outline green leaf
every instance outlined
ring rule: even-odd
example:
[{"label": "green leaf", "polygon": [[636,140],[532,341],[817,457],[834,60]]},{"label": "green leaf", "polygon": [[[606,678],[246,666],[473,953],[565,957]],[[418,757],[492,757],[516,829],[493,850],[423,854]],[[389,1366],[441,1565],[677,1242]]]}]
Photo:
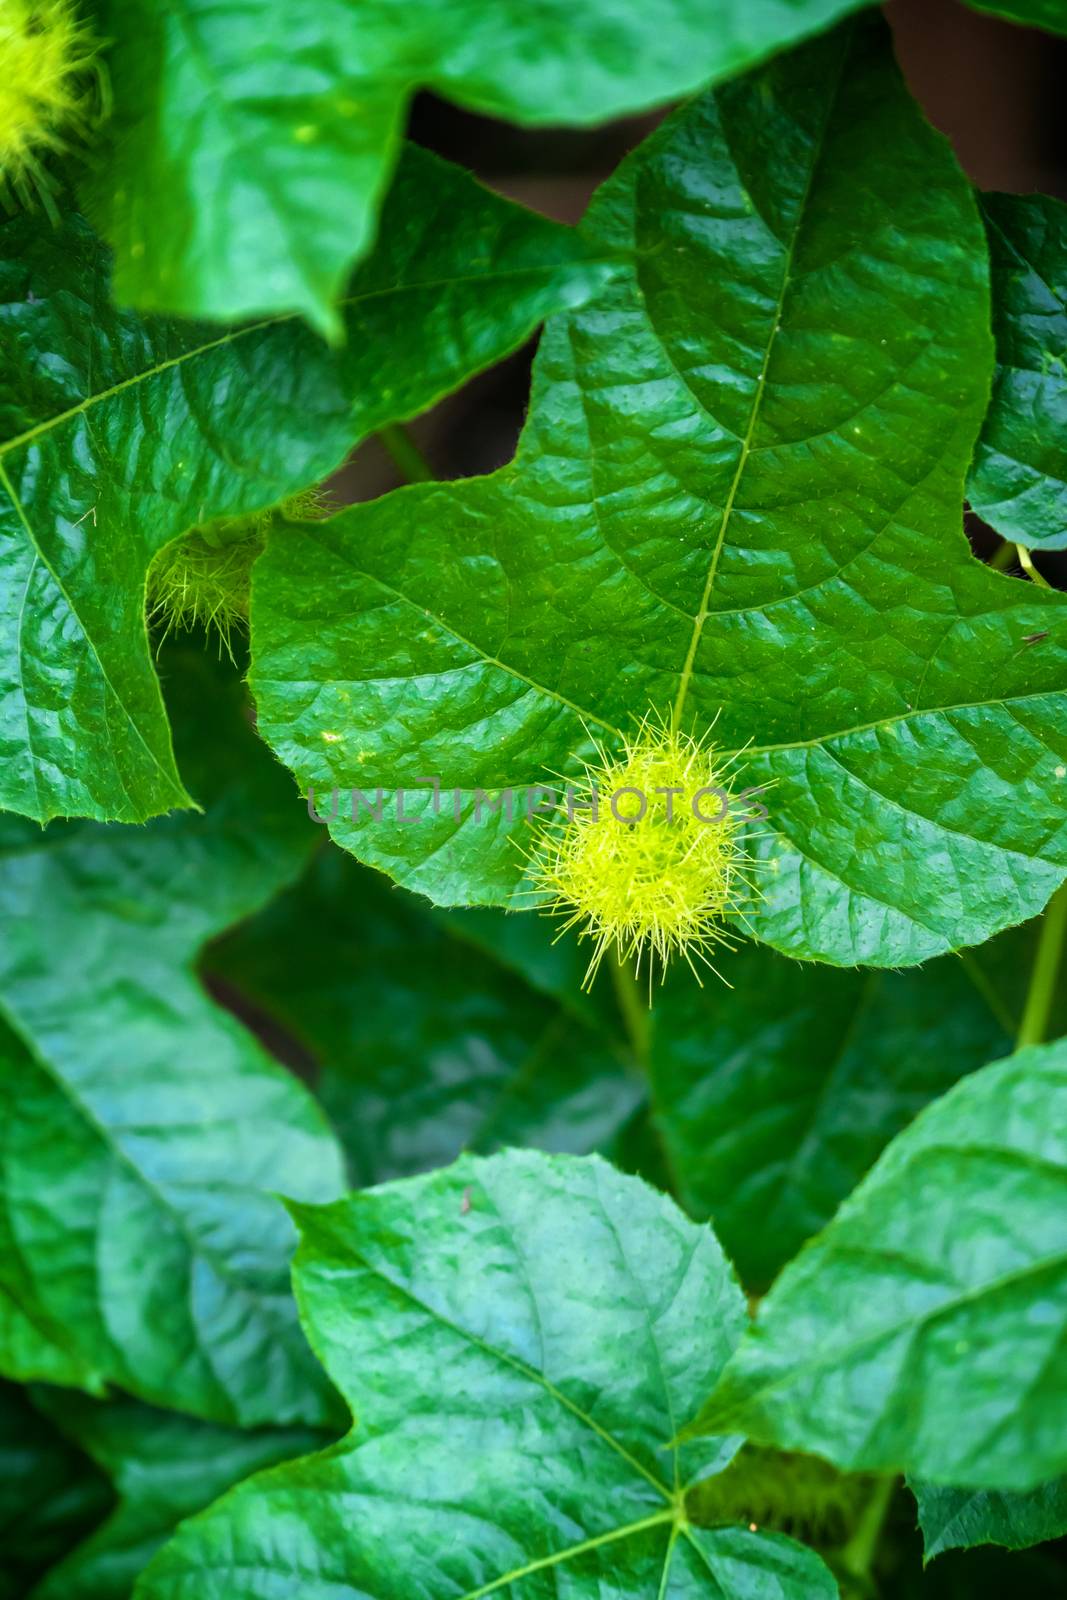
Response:
[{"label": "green leaf", "polygon": [[1006,539],[1034,548],[1055,549],[1067,546],[1067,204],[1041,195],[988,194],[980,197],[992,261],[997,368],[993,395],[968,483],[968,498],[975,511]]},{"label": "green leaf", "polygon": [[39,1414],[21,1387],[0,1381],[0,1547],[3,1551],[3,1563],[0,1567],[0,1600],[20,1600],[38,1573],[65,1554],[105,1513],[113,1500],[106,1481],[88,1458]]},{"label": "green leaf", "polygon": [[1015,1494],[948,1488],[918,1481],[909,1484],[917,1499],[926,1561],[952,1548],[968,1548],[981,1545],[999,1545],[1015,1551],[1067,1534],[1067,1479],[1061,1478],[1024,1494]]},{"label": "green leaf", "polygon": [[[907,974],[810,968],[749,944],[727,966],[731,989],[672,980],[653,1003],[649,1060],[652,1099],[678,1197],[692,1216],[708,1217],[747,1286],[763,1290],[805,1241],[826,1224],[890,1140],[927,1104],[963,1076],[1011,1047],[1011,1015],[999,1019],[972,978],[973,965],[950,957]],[[993,944],[990,964],[1010,965],[1001,939]]]},{"label": "green leaf", "polygon": [[268,1429],[244,1432],[213,1426],[125,1399],[103,1403],[66,1391],[37,1389],[34,1400],[57,1427],[98,1463],[113,1483],[119,1500],[111,1514],[87,1539],[49,1571],[33,1591],[31,1600],[127,1600],[141,1571],[182,1520],[207,1506],[227,1489],[255,1471],[328,1443],[328,1437],[305,1429]]},{"label": "green leaf", "polygon": [[[328,845],[299,884],[212,950],[208,965],[286,1025],[320,1062],[317,1090],[347,1150],[352,1183],[361,1187],[446,1164],[466,1148],[484,1153],[509,1143],[579,1153],[606,1145],[620,1132],[644,1097],[643,1084],[619,1044],[583,1019],[588,1007],[547,997],[470,939],[461,913],[448,920]],[[500,944],[515,940],[514,927],[527,930],[523,954],[560,965],[546,919],[518,919],[487,912]],[[477,932],[488,940],[490,927],[483,921]]]},{"label": "green leaf", "polygon": [[904,1470],[917,1477],[961,1487],[1029,1491],[1067,1469],[1067,1042],[1022,1051],[963,1080],[898,1136],[826,1230],[784,1270],[693,1431],[743,1430],[762,1442],[819,1453],[844,1469]]},{"label": "green leaf", "polygon": [[[961,531],[962,482],[987,399],[991,354],[985,241],[968,184],[903,88],[878,20],[842,30],[680,110],[606,185],[587,224],[590,239],[638,252],[630,271],[586,310],[548,325],[540,348],[530,416],[515,463],[487,479],[406,488],[319,524],[282,527],[257,567],[252,604],[253,684],[262,732],[305,789],[345,791],[330,831],[345,847],[436,901],[527,905],[528,821],[487,812],[478,792],[555,785],[590,751],[589,733],[613,746],[652,706],[718,738],[727,752],[742,751],[739,784],[774,783],[759,936],[790,954],[844,964],[911,965],[1037,913],[1066,871],[1067,599],[986,570],[972,558]],[[350,815],[349,790],[406,787],[406,822]],[[426,779],[443,784],[436,813]]]},{"label": "green leaf", "polygon": [[687,1222],[668,1200],[597,1160],[512,1152],[352,1196],[328,1208],[296,1208],[302,1236],[293,1276],[309,1337],[360,1421],[352,1435],[331,1451],[251,1480],[183,1529],[142,1578],[138,1599],[261,1600],[298,1589],[303,1600],[323,1600],[334,1593],[405,1594],[416,1600],[469,1600],[489,1594],[632,1600],[830,1600],[837,1589],[816,1555],[784,1538],[735,1527],[696,1529],[683,1518],[683,1488],[728,1461],[737,1441],[702,1441],[695,1451],[667,1444],[735,1347],[745,1318],[744,1302],[710,1230]]},{"label": "green leaf", "polygon": [[572,233],[486,192],[456,168],[409,147],[386,206],[381,245],[353,279],[342,307],[348,344],[335,353],[292,318],[227,329],[141,318],[109,307],[109,254],[78,217],[69,217],[58,232],[43,215],[14,217],[0,225],[0,327],[11,356],[0,379],[0,678],[0,804],[42,821],[64,814],[136,822],[189,802],[175,763],[144,621],[145,574],[154,553],[193,524],[260,511],[327,475],[358,440],[394,419],[409,417],[520,343],[545,313],[578,303],[603,282],[612,270]]},{"label": "green leaf", "polygon": [[966,0],[974,8],[1019,23],[1043,29],[1053,33],[1067,34],[1067,11],[1062,0]]},{"label": "green leaf", "polygon": [[15,817],[0,818],[0,1099],[0,1371],[95,1389],[112,1382],[156,1403],[224,1422],[321,1422],[335,1413],[336,1400],[307,1350],[290,1293],[288,1267],[294,1233],[276,1192],[326,1200],[343,1187],[340,1153],[310,1095],[202,992],[191,966],[204,941],[256,908],[299,872],[313,834],[287,782],[245,725],[242,691],[193,651],[169,656],[176,716],[208,812],[183,813],[143,829],[55,823],[43,832]]},{"label": "green leaf", "polygon": [[664,0],[653,10],[639,0],[544,0],[534,9],[518,0],[405,0],[291,0],[282,12],[272,0],[184,0],[179,14],[150,0],[101,0],[100,27],[115,42],[107,56],[115,96],[110,141],[89,188],[91,207],[118,253],[117,295],[141,308],[227,318],[281,311],[298,311],[333,339],[342,333],[335,303],[350,266],[373,242],[378,204],[392,167],[409,99],[422,86],[489,115],[542,124],[595,122],[671,99],[740,69],[856,8],[858,0]]}]

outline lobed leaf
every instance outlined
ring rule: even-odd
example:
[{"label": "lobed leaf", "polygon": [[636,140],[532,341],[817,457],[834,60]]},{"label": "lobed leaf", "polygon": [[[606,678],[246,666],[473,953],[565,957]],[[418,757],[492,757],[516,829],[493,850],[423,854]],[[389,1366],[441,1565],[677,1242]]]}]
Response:
[{"label": "lobed leaf", "polygon": [[777,1281],[693,1431],[743,1430],[759,1441],[821,1454],[845,1469],[903,1470],[936,1483],[989,1490],[1030,1491],[1067,1469],[1067,1040],[1054,1045],[1026,1049],[961,1081],[896,1138],[826,1230],[800,1254]]},{"label": "lobed leaf", "polygon": [[468,1600],[496,1593],[547,1600],[550,1595],[628,1600],[811,1600],[836,1594],[834,1582],[815,1554],[782,1537],[737,1527],[695,1528],[683,1515],[686,1484],[726,1464],[738,1441],[717,1440],[678,1450],[669,1441],[735,1345],[745,1318],[744,1303],[711,1232],[686,1221],[669,1201],[597,1160],[511,1152],[350,1196],[329,1208],[296,1208],[303,1237],[293,1274],[309,1337],[360,1421],[352,1435],[331,1451],[256,1477],[185,1527],[147,1570],[138,1599],[263,1600],[295,1586],[307,1600],[339,1592],[403,1593],[417,1600]]},{"label": "lobed leaf", "polygon": [[[410,146],[386,205],[380,246],[352,280],[342,307],[347,345],[334,353],[294,319],[276,318],[228,329],[142,317],[110,307],[110,253],[75,215],[57,232],[44,215],[17,216],[0,223],[0,324],[8,356],[0,384],[0,804],[41,821],[63,814],[136,822],[191,802],[175,764],[144,619],[145,575],[153,554],[194,524],[260,511],[329,474],[359,440],[390,421],[411,416],[517,345],[547,312],[578,303],[613,270],[570,232],[490,194],[454,167]],[[152,216],[159,220],[158,190],[152,185]]]},{"label": "lobed leaf", "polygon": [[[330,830],[342,845],[439,903],[530,904],[527,864],[534,787],[575,776],[595,737],[612,747],[651,707],[719,740],[746,784],[770,783],[771,835],[752,845],[765,864],[758,936],[790,955],[843,964],[907,965],[981,939],[1040,910],[1067,869],[1067,600],[986,570],[972,558],[961,530],[962,482],[988,396],[990,356],[986,246],[969,186],[900,83],[882,23],[857,22],[681,109],[604,186],[586,228],[602,248],[633,251],[632,267],[587,309],[550,324],[541,343],[529,418],[515,463],[487,479],[410,487],[315,525],[290,525],[273,537],[252,586],[253,682],[262,732],[305,789],[345,791]],[[382,822],[348,799],[378,786],[390,795]],[[391,796],[406,786],[403,821]]]}]

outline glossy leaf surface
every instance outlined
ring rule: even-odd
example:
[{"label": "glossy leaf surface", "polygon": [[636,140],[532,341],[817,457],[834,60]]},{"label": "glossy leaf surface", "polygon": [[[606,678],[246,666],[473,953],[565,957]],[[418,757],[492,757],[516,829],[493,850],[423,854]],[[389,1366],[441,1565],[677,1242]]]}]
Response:
[{"label": "glossy leaf surface", "polygon": [[330,1208],[296,1210],[303,1237],[293,1274],[308,1334],[360,1423],[335,1450],[253,1479],[179,1533],[141,1580],[139,1599],[262,1600],[298,1585],[303,1600],[322,1600],[340,1590],[438,1600],[488,1595],[676,1600],[831,1600],[835,1583],[815,1555],[786,1539],[737,1527],[699,1530],[680,1517],[681,1488],[729,1459],[736,1442],[717,1440],[673,1451],[667,1443],[735,1345],[745,1318],[743,1300],[710,1230],[688,1223],[669,1201],[596,1160],[511,1152],[349,1197]]},{"label": "glossy leaf surface", "polygon": [[116,42],[109,54],[115,104],[111,143],[90,190],[94,210],[118,252],[119,299],[148,309],[224,318],[297,310],[331,337],[341,333],[336,303],[349,267],[373,242],[378,204],[394,162],[409,99],[420,86],[493,116],[537,123],[590,123],[684,95],[712,79],[730,74],[844,15],[863,0],[661,0],[654,10],[639,0],[543,0],[535,9],[517,0],[290,0],[282,12],[272,0],[188,0],[179,7],[150,0],[101,0],[101,28]]},{"label": "glossy leaf surface", "polygon": [[786,1269],[760,1307],[759,1315],[701,1418],[703,1428],[741,1430],[764,1442],[824,1455],[840,1467],[897,1470],[948,1485],[1027,1492],[1064,1471],[1067,1455],[1067,1041],[1018,1053],[965,1079],[900,1134],[825,1231]]},{"label": "glossy leaf surface", "polygon": [[[960,527],[961,487],[988,394],[991,351],[985,240],[968,185],[901,85],[881,23],[857,22],[681,110],[628,161],[595,201],[587,234],[605,246],[637,250],[634,267],[585,311],[551,324],[542,340],[529,419],[515,464],[486,479],[408,488],[319,524],[280,528],[253,581],[253,682],[262,732],[305,789],[345,791],[332,832],[348,848],[439,903],[528,904],[522,788],[574,774],[592,736],[612,745],[653,707],[742,750],[741,783],[773,782],[758,936],[790,954],[844,964],[912,965],[1038,912],[1067,869],[1067,600],[985,570],[971,557]],[[347,804],[353,786],[372,798],[376,784],[389,792],[382,822]],[[500,791],[519,790],[510,824]],[[405,785],[403,821],[392,798]]]},{"label": "glossy leaf surface", "polygon": [[411,416],[520,343],[545,313],[580,302],[610,271],[570,232],[488,193],[456,168],[412,147],[406,154],[386,207],[381,244],[350,284],[342,308],[348,344],[333,354],[302,323],[282,318],[229,329],[143,317],[111,308],[109,253],[78,217],[67,218],[58,234],[44,214],[10,217],[0,225],[0,334],[5,348],[0,404],[0,804],[43,822],[59,814],[137,822],[189,802],[174,757],[144,621],[145,574],[154,553],[193,524],[260,511],[329,474],[360,439],[389,421]]},{"label": "glossy leaf surface", "polygon": [[968,499],[981,517],[1007,539],[1034,548],[1056,549],[1067,546],[1067,204],[1041,195],[986,194],[980,200],[991,251],[997,366],[993,395],[968,483]]}]

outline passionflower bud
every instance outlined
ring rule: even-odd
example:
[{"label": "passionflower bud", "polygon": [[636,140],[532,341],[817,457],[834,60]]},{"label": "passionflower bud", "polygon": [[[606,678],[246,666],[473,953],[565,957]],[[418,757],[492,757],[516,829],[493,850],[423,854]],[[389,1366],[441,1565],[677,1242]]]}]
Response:
[{"label": "passionflower bud", "polygon": [[585,983],[589,984],[609,950],[621,961],[647,962],[650,982],[654,957],[664,970],[676,956],[685,960],[699,978],[696,961],[715,971],[707,955],[711,948],[734,943],[726,919],[744,915],[757,898],[745,837],[749,818],[746,806],[736,803],[727,766],[717,758],[713,746],[648,717],[617,759],[599,750],[599,761],[587,767],[585,803],[568,805],[568,819],[548,829],[531,854],[531,875],[547,906],[594,944]]},{"label": "passionflower bud", "polygon": [[4,0],[0,10],[0,193],[28,200],[34,191],[48,203],[49,182],[42,161],[49,153],[66,150],[70,136],[84,136],[99,98],[99,77],[93,73],[97,43],[72,0]]}]

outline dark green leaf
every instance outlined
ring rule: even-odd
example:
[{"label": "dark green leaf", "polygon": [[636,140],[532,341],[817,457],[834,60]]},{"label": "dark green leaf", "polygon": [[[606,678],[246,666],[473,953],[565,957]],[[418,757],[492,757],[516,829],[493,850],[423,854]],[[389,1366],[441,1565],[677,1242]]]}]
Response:
[{"label": "dark green leaf", "polygon": [[107,1511],[113,1499],[106,1481],[89,1459],[39,1414],[21,1387],[0,1381],[0,1582],[0,1600],[22,1600],[38,1573],[65,1554]]},{"label": "dark green leaf", "polygon": [[916,1481],[910,1485],[917,1499],[927,1561],[947,1550],[997,1544],[1016,1551],[1067,1534],[1067,1479],[1061,1478],[1022,1495],[978,1490],[959,1490]]},{"label": "dark green leaf", "polygon": [[100,0],[101,28],[115,43],[108,56],[115,101],[110,144],[89,187],[94,208],[118,252],[117,295],[146,309],[228,318],[278,311],[300,311],[331,337],[342,331],[335,303],[350,266],[373,242],[377,205],[392,167],[408,101],[420,86],[489,114],[531,123],[593,122],[680,96],[715,78],[725,76],[853,10],[864,0],[665,0],[652,8],[640,0],[543,0],[534,8],[519,0],[287,0],[184,0],[179,10],[148,0]]},{"label": "dark green leaf", "polygon": [[1055,33],[1067,34],[1067,7],[1062,0],[967,0],[976,9],[1002,17],[1008,20],[1039,28]]},{"label": "dark green leaf", "polygon": [[512,1152],[350,1197],[329,1208],[297,1208],[303,1238],[293,1275],[308,1335],[360,1421],[355,1433],[331,1451],[251,1480],[179,1533],[141,1580],[139,1600],[261,1600],[299,1590],[301,1600],[319,1600],[343,1592],[445,1600],[497,1594],[575,1600],[831,1600],[836,1586],[816,1555],[782,1537],[737,1527],[695,1528],[683,1516],[684,1486],[726,1463],[737,1441],[702,1441],[696,1452],[668,1448],[668,1441],[721,1368],[745,1321],[744,1303],[711,1231],[686,1221],[671,1202],[596,1160]]},{"label": "dark green leaf", "polygon": [[205,656],[170,656],[176,715],[207,815],[184,813],[141,830],[59,822],[42,831],[14,816],[0,819],[0,1093],[0,1370],[96,1389],[111,1381],[151,1401],[224,1422],[318,1422],[335,1412],[335,1399],[305,1345],[288,1285],[292,1230],[276,1191],[324,1200],[343,1188],[340,1153],[310,1095],[204,994],[190,968],[203,941],[253,910],[298,873],[313,833],[285,778],[245,726],[241,685],[208,670]]},{"label": "dark green leaf", "polygon": [[917,1477],[968,1487],[1028,1491],[1067,1469],[1067,1042],[1024,1050],[963,1080],[898,1136],[826,1230],[782,1273],[700,1419],[700,1428],[742,1430],[761,1441],[820,1454],[843,1468],[902,1469]]},{"label": "dark green leaf", "polygon": [[[285,1023],[312,1051],[321,1068],[317,1089],[348,1151],[352,1181],[360,1187],[445,1164],[463,1150],[488,1151],[508,1143],[581,1153],[606,1144],[622,1129],[643,1097],[643,1085],[618,1044],[585,1021],[577,981],[564,988],[563,945],[551,946],[553,930],[546,920],[485,912],[472,923],[436,912],[328,845],[299,884],[211,952],[209,965]],[[519,961],[559,987],[564,1002],[536,991],[509,967]],[[506,962],[488,953],[493,934]]]},{"label": "dark green leaf", "polygon": [[307,1452],[329,1441],[307,1429],[275,1429],[241,1432],[162,1412],[128,1399],[102,1403],[67,1391],[37,1389],[35,1400],[49,1418],[97,1462],[114,1484],[119,1503],[101,1526],[44,1577],[33,1591],[32,1600],[127,1600],[142,1569],[183,1519],[204,1508],[227,1489],[259,1469]]},{"label": "dark green leaf", "polygon": [[[2,684],[0,804],[42,821],[61,814],[136,822],[189,802],[175,763],[143,619],[145,575],[153,553],[194,524],[266,508],[331,472],[358,440],[393,419],[409,417],[520,343],[541,316],[584,299],[611,271],[570,232],[486,192],[457,169],[413,147],[407,151],[385,210],[381,245],[355,276],[343,305],[347,346],[332,354],[302,323],[280,318],[232,330],[141,318],[109,307],[109,254],[79,218],[69,218],[58,233],[43,215],[13,217],[0,225],[0,324],[6,352],[0,387],[0,680]],[[163,211],[153,187],[152,211],[157,223]]]},{"label": "dark green leaf", "polygon": [[997,366],[993,395],[968,483],[968,497],[974,509],[1006,539],[1034,548],[1057,549],[1067,544],[1067,205],[1041,195],[988,194],[980,197],[992,258]]},{"label": "dark green leaf", "polygon": [[[320,524],[282,527],[259,564],[253,596],[253,673],[261,729],[305,789],[346,791],[332,834],[345,846],[436,901],[524,904],[528,823],[485,811],[477,790],[559,783],[597,736],[611,745],[653,706],[719,738],[729,752],[745,747],[740,783],[773,782],[760,937],[791,954],[845,964],[910,965],[1037,913],[1067,870],[1067,599],[986,570],[972,558],[960,528],[963,479],[987,399],[991,353],[985,240],[970,191],[948,150],[904,92],[879,21],[845,28],[682,110],[648,141],[599,195],[587,228],[603,247],[637,248],[634,268],[585,311],[551,324],[542,341],[529,420],[515,464],[479,481],[408,488]],[[350,817],[348,790],[405,787],[408,824]],[[444,786],[438,813],[422,780],[436,773]]]},{"label": "dark green leaf", "polygon": [[[893,1136],[957,1079],[1011,1047],[1011,1016],[999,1020],[961,961],[953,956],[909,973],[840,971],[799,965],[750,944],[727,966],[732,990],[716,985],[700,990],[690,981],[671,982],[653,1004],[649,1066],[658,1123],[679,1197],[693,1216],[710,1217],[725,1248],[748,1286],[763,1289],[806,1240],[827,1223]],[[1004,960],[1003,940],[990,947]]]}]

